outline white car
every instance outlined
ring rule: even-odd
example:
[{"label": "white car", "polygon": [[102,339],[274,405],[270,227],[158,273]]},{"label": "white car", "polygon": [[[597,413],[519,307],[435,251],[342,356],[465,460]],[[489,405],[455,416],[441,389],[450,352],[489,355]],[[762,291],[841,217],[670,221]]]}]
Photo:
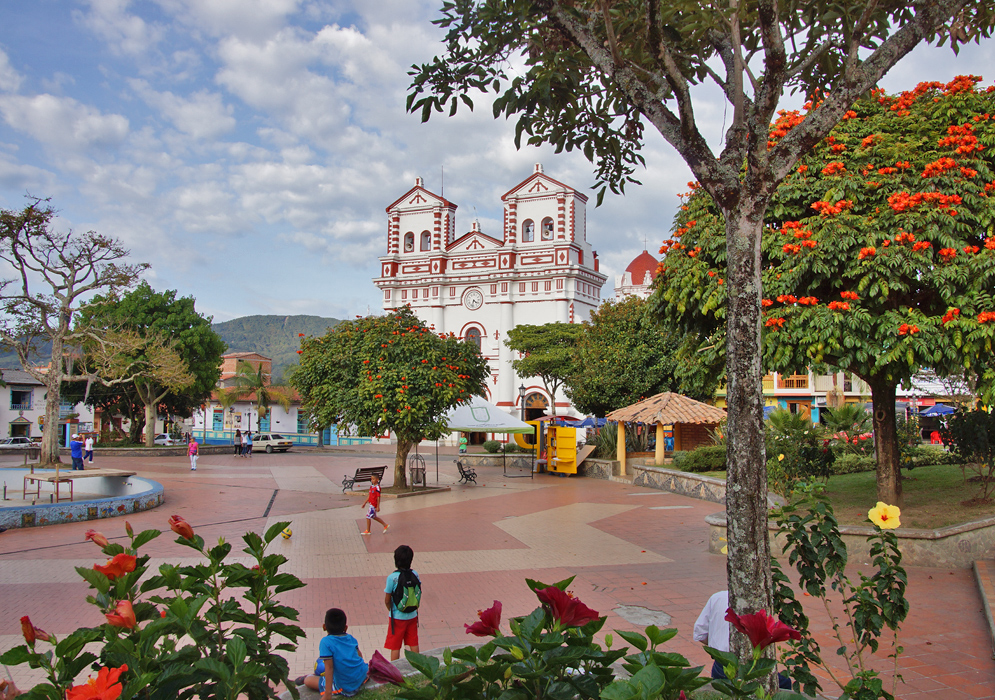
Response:
[{"label": "white car", "polygon": [[165,433],[155,435],[153,442],[154,445],[170,446],[182,444],[182,439],[175,439],[166,433]]},{"label": "white car", "polygon": [[13,448],[23,448],[32,446],[34,444],[29,437],[11,437],[1,440],[0,441],[0,448],[12,449]]},{"label": "white car", "polygon": [[292,441],[279,434],[273,433],[261,433],[253,436],[253,451],[265,449],[266,453],[271,453],[275,451],[287,452],[293,445]]}]

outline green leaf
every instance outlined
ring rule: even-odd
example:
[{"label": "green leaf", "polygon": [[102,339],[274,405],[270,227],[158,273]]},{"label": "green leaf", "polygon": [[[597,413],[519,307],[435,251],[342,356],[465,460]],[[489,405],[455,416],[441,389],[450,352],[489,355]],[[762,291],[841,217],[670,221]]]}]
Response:
[{"label": "green leaf", "polygon": [[430,679],[434,678],[439,668],[440,663],[437,658],[423,655],[409,650],[405,654],[405,658],[414,668],[425,676]]},{"label": "green leaf", "polygon": [[615,629],[615,633],[641,651],[646,651],[648,647],[647,639],[641,634],[634,632],[619,630]]}]

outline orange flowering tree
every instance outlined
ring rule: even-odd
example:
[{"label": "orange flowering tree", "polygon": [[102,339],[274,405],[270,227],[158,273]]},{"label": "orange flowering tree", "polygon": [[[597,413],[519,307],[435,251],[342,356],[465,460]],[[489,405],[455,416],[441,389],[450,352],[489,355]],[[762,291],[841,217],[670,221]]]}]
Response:
[{"label": "orange flowering tree", "polygon": [[[963,75],[946,84],[926,83],[894,97],[879,91],[856,103],[845,118],[781,184],[766,214],[762,251],[763,362],[767,371],[795,371],[828,366],[856,374],[871,387],[878,467],[878,498],[884,502],[901,503],[901,490],[895,417],[896,386],[927,366],[941,376],[966,370],[991,392],[995,371],[989,360],[995,335],[995,236],[993,230],[995,175],[995,88],[978,89],[979,78]],[[684,329],[698,333],[706,357],[715,364],[722,360],[724,349],[726,255],[723,220],[709,198],[692,187],[671,239],[663,244],[662,274],[652,300],[658,312]],[[769,137],[774,144],[804,118],[800,112],[782,112]]]},{"label": "orange flowering tree", "polygon": [[385,316],[370,316],[342,322],[323,336],[302,338],[300,364],[290,380],[302,397],[302,410],[309,413],[313,428],[342,423],[355,425],[362,434],[375,436],[393,433],[396,438],[394,486],[406,486],[405,462],[410,449],[423,439],[437,439],[448,431],[443,416],[447,410],[470,400],[473,395],[484,395],[484,383],[490,372],[477,347],[450,334],[441,335],[430,329],[406,307]]}]

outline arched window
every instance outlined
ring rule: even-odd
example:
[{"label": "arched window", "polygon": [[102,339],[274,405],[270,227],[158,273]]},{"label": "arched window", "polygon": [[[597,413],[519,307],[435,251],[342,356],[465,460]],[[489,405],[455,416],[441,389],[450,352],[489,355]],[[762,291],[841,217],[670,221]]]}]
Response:
[{"label": "arched window", "polygon": [[404,252],[412,252],[414,249],[414,236],[413,232],[409,232],[405,234],[403,248]]},{"label": "arched window", "polygon": [[429,231],[424,231],[421,233],[420,244],[420,251],[429,251],[431,247],[431,236]]},{"label": "arched window", "polygon": [[481,350],[481,333],[480,328],[472,327],[465,331],[464,340],[471,342],[477,347],[478,351]]},{"label": "arched window", "polygon": [[541,234],[542,240],[552,240],[554,231],[553,220],[548,217],[542,220],[542,225]]},{"label": "arched window", "polygon": [[526,220],[522,226],[522,234],[521,238],[522,242],[534,242],[534,224],[532,220]]}]

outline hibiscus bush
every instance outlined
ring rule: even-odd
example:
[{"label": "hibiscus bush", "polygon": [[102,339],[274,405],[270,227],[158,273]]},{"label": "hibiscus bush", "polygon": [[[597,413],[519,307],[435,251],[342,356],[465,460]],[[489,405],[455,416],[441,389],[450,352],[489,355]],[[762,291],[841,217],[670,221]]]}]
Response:
[{"label": "hibiscus bush", "polygon": [[[86,534],[110,559],[107,563],[76,569],[94,591],[86,600],[100,610],[106,622],[93,628],[81,628],[60,639],[35,627],[27,616],[20,618],[26,643],[0,655],[0,663],[11,666],[24,664],[44,670],[48,679],[22,695],[29,700],[132,700],[167,700],[193,698],[235,700],[240,697],[255,700],[277,697],[274,688],[282,682],[296,694],[286,659],[276,652],[293,651],[304,632],[292,622],[297,620],[297,611],[276,601],[276,595],[305,585],[294,575],[279,571],[287,558],[266,552],[267,547],[289,523],[276,523],[262,536],[251,531],[242,537],[251,565],[226,561],[233,547],[222,538],[210,548],[179,515],[171,517],[170,526],[179,536],[176,543],[195,550],[205,561],[192,565],[163,564],[156,573],[149,572],[149,556],[140,553],[140,548],[161,535],[157,529],[135,533],[126,522],[127,546],[108,540],[103,534],[90,530]],[[96,672],[82,684],[76,684],[76,678],[89,668]],[[98,654],[85,648],[98,643]]]},{"label": "hibiscus bush", "polygon": [[[645,634],[615,630],[618,635],[636,649],[631,654],[628,647],[613,649],[613,634],[606,634],[604,648],[593,639],[607,620],[566,591],[574,577],[550,585],[526,579],[541,604],[530,615],[509,620],[510,635],[501,631],[501,601],[478,613],[478,621],[465,625],[468,634],[494,638],[481,646],[444,650],[442,660],[407,651],[406,658],[428,681],[426,685],[403,678],[386,662],[371,661],[371,675],[375,670],[377,678],[401,686],[397,698],[411,700],[685,700],[688,694],[711,682],[712,689],[732,698],[762,698],[761,680],[773,672],[775,661],[762,656],[763,649],[776,642],[799,637],[796,631],[762,611],[738,617],[730,608],[726,618],[749,638],[755,649],[750,665],[739,664],[735,654],[706,647],[706,651],[723,665],[728,679],[712,680],[701,675],[703,666],[693,667],[684,656],[658,648],[678,634],[676,629],[645,628]],[[612,665],[618,661],[631,676],[617,679]],[[802,697],[795,693],[783,690],[773,695],[777,700]]]},{"label": "hibiscus bush", "polygon": [[[888,692],[878,674],[868,666],[869,655],[878,652],[882,637],[888,636],[889,657],[894,659],[894,685],[899,679],[898,658],[903,648],[898,645],[898,630],[910,610],[905,595],[907,576],[901,564],[902,557],[893,529],[900,526],[900,508],[880,502],[868,512],[868,518],[875,529],[868,539],[874,573],[869,576],[860,573],[858,581],[847,575],[848,552],[831,505],[825,496],[822,484],[799,484],[788,503],[774,514],[789,562],[797,572],[799,586],[806,594],[822,601],[838,645],[836,652],[847,664],[848,677],[840,677],[822,658],[821,648],[810,632],[808,619],[789,579],[776,560],[772,558],[775,606],[778,617],[800,633],[800,638],[791,642],[791,650],[782,657],[791,676],[807,694],[815,696],[822,688],[811,667],[820,667],[842,690],[841,699],[868,700],[892,700],[895,686]],[[835,613],[828,603],[830,594],[837,599],[842,598],[843,614]]]}]

